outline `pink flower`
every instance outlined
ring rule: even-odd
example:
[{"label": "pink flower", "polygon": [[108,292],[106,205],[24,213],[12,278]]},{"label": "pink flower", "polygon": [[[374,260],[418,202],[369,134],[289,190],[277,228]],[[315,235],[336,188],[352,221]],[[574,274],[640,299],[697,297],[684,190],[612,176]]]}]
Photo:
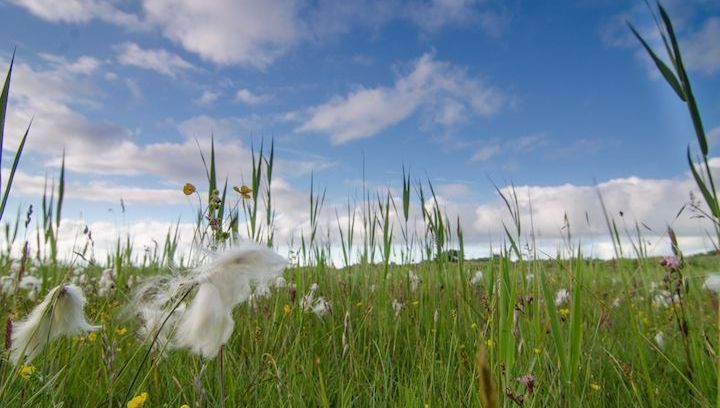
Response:
[{"label": "pink flower", "polygon": [[680,266],[680,262],[678,260],[675,256],[667,256],[661,260],[660,264],[669,270],[672,271],[678,270]]}]

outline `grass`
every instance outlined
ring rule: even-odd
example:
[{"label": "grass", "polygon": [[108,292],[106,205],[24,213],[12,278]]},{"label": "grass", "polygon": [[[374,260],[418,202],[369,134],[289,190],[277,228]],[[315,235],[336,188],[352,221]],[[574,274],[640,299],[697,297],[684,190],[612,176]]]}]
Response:
[{"label": "grass", "polygon": [[[382,264],[361,272],[360,265],[339,270],[298,267],[286,271],[286,278],[297,285],[295,300],[289,288],[274,289],[269,297],[261,299],[254,309],[245,304],[235,311],[236,329],[224,352],[226,406],[370,406],[374,405],[437,406],[479,406],[484,394],[493,391],[506,406],[516,405],[506,393],[523,396],[525,406],[707,406],[716,403],[717,297],[700,286],[709,265],[717,266],[716,256],[690,257],[685,268],[691,298],[685,306],[691,326],[693,373],[689,379],[682,332],[675,323],[674,307],[654,307],[651,282],[661,282],[666,271],[653,259],[645,271],[641,261],[596,261],[592,260],[512,261],[506,256],[465,264],[469,271],[481,270],[499,279],[474,286],[454,272],[440,277],[436,261],[409,266],[391,265],[388,277]],[[73,407],[124,406],[126,396],[148,392],[152,406],[194,405],[201,397],[212,406],[219,406],[218,361],[209,360],[205,373],[198,378],[202,362],[187,352],[171,352],[164,358],[152,357],[149,364],[141,364],[147,345],[134,335],[138,323],[121,317],[122,306],[128,302],[129,290],[120,289],[105,299],[89,291],[88,318],[104,325],[100,334],[56,341],[35,363],[36,371],[26,380],[5,362],[0,372],[4,406],[50,406],[61,401]],[[332,300],[332,311],[322,317],[303,311],[297,303],[312,281],[320,284],[318,294]],[[23,315],[34,305],[20,294],[13,309],[7,296],[3,298],[1,319]],[[480,388],[477,353],[485,353],[495,382],[494,391]],[[553,299],[559,288],[569,288],[572,297],[565,306],[555,306]],[[422,284],[412,292],[406,275],[410,267],[422,278]],[[536,377],[533,394],[528,393],[517,378],[530,374]],[[66,276],[67,267],[44,265],[50,276]],[[393,299],[404,303],[397,318],[391,304]],[[632,276],[631,288],[622,287],[622,273]],[[662,348],[653,339],[659,331],[665,334]],[[539,271],[538,279],[527,280],[528,271]],[[131,274],[153,273],[148,269],[132,269]],[[140,373],[133,390],[128,389],[136,372]],[[99,276],[99,268],[88,268],[88,275]],[[297,275],[305,276],[305,282],[294,282]]]},{"label": "grass", "polygon": [[[178,407],[187,406],[539,406],[720,406],[720,302],[717,294],[702,286],[708,274],[719,269],[717,253],[684,258],[673,231],[668,230],[678,268],[648,256],[639,226],[625,241],[599,195],[616,258],[610,262],[584,258],[566,223],[565,246],[572,256],[540,260],[535,251],[533,225],[520,225],[523,218],[515,189],[496,189],[506,206],[513,225],[504,225],[506,244],[485,260],[465,260],[462,220],[449,218],[429,181],[415,180],[403,166],[401,195],[364,189],[360,200],[348,200],[345,218],[336,211],[333,224],[322,224],[326,193],[310,177],[309,228],[290,242],[293,262],[284,272],[288,285],[235,309],[235,329],[220,358],[202,360],[186,351],[156,352],[138,335],[138,322],[128,311],[133,287],[144,278],[195,265],[200,253],[178,253],[179,227],[167,231],[165,242],[138,259],[130,237],[120,237],[102,266],[91,258],[91,232],[71,263],[59,257],[57,245],[65,188],[64,159],[58,180],[46,188],[34,237],[26,237],[33,211],[27,210],[22,234],[20,209],[14,222],[5,222],[6,248],[0,255],[0,274],[10,286],[0,294],[0,318],[7,338],[12,322],[26,315],[50,288],[85,273],[88,319],[104,326],[99,333],[54,341],[31,366],[13,367],[8,361],[7,341],[0,357],[0,398],[3,406],[125,407],[140,404],[147,392],[146,406]],[[214,141],[207,158],[201,151],[208,185],[202,194],[189,184],[182,190],[198,200],[195,248],[218,249],[246,238],[276,247],[272,182],[275,143],[252,154],[251,180],[228,190],[228,179],[219,184]],[[700,146],[699,166],[688,151],[689,165],[706,205],[694,204],[696,211],[711,222],[720,241],[720,212],[702,122],[669,17],[660,6],[658,24],[669,65],[631,28],[689,112]],[[302,309],[300,301],[314,283],[319,285],[316,295],[331,301],[330,312],[320,315]],[[40,297],[34,301],[17,284],[26,275],[41,277]],[[104,296],[98,291],[98,282],[104,267],[115,269],[115,290]],[[338,270],[329,261],[332,257],[331,229],[338,233],[343,267]],[[0,207],[1,216],[28,131],[17,151]],[[4,123],[12,63],[0,99],[0,122]],[[23,248],[20,259],[11,259],[11,250],[18,240]]]}]

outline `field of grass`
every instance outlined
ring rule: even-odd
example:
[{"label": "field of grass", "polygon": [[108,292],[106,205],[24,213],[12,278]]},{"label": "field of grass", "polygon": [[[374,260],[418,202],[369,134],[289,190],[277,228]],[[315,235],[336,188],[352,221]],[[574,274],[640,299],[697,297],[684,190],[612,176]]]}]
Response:
[{"label": "field of grass", "polygon": [[[462,221],[448,218],[431,185],[403,172],[401,193],[364,191],[361,199],[348,202],[346,214],[336,214],[335,226],[320,222],[326,195],[311,182],[308,228],[290,245],[289,265],[269,289],[254,288],[233,310],[234,330],[218,353],[202,357],[187,351],[159,347],[157,332],[147,331],[137,313],[144,281],[196,271],[203,255],[251,241],[276,249],[272,185],[274,148],[254,150],[250,183],[229,188],[218,183],[214,148],[201,158],[207,170],[207,189],[202,192],[189,183],[181,190],[199,204],[191,254],[178,252],[178,230],[170,230],[163,245],[139,255],[129,237],[118,237],[116,249],[104,260],[92,260],[90,231],[69,260],[60,255],[57,246],[64,194],[64,163],[57,183],[51,183],[36,214],[20,212],[4,226],[6,247],[0,255],[0,318],[4,340],[0,353],[0,407],[84,407],[397,406],[420,407],[471,406],[613,406],[720,406],[720,266],[717,254],[684,257],[671,228],[668,232],[674,255],[663,259],[648,256],[641,235],[622,237],[612,216],[604,214],[617,259],[605,261],[586,258],[567,230],[566,256],[538,256],[531,225],[525,226],[514,190],[498,190],[514,223],[505,226],[505,244],[484,260],[465,260]],[[688,161],[704,203],[690,203],[696,215],[706,218],[720,239],[720,207],[708,160],[707,140],[669,19],[661,7],[659,23],[670,67],[645,46],[664,77],[686,105],[697,134],[701,164],[695,163],[688,148]],[[88,322],[102,327],[52,339],[32,361],[13,362],[13,340],[20,322],[48,296],[49,306],[37,321],[65,325],[54,308],[69,297],[65,290],[71,282],[82,289],[87,300],[84,309]],[[174,291],[168,302],[178,304],[196,299],[206,281],[194,281],[186,292]],[[23,144],[19,145],[0,208],[2,217]],[[0,99],[0,129],[4,123],[10,77],[9,72]],[[332,266],[332,251],[340,252],[343,268]],[[51,289],[61,284],[58,296]]]},{"label": "field of grass", "polygon": [[[386,280],[382,266],[354,267],[339,270],[319,267],[293,267],[284,272],[289,287],[272,289],[269,295],[235,309],[235,331],[222,354],[222,372],[217,358],[206,361],[182,350],[144,359],[149,344],[137,337],[138,321],[123,317],[122,309],[129,301],[124,279],[118,279],[118,289],[103,298],[96,293],[99,268],[87,268],[88,320],[104,325],[98,333],[55,340],[24,374],[4,361],[0,373],[3,406],[58,406],[73,407],[124,406],[131,397],[148,392],[147,406],[219,406],[223,394],[226,406],[480,406],[488,400],[504,405],[545,406],[713,406],[717,398],[718,294],[702,288],[704,274],[718,266],[715,255],[689,258],[683,270],[687,284],[679,303],[668,299],[663,279],[666,273],[657,259],[612,262],[571,260],[511,262],[506,256],[465,264],[462,272],[457,263],[427,262],[410,266],[391,266]],[[21,289],[16,296],[2,296],[2,318],[25,315],[34,304]],[[313,282],[319,285],[316,293],[330,302],[329,311],[320,315],[304,310],[299,304]],[[45,287],[56,285],[70,268],[40,264],[38,273],[49,277]],[[565,302],[554,303],[559,289],[567,289],[570,295]],[[155,273],[152,269],[131,269],[125,276]],[[416,287],[408,273],[411,269],[420,279]],[[483,271],[482,278],[470,282],[476,271]],[[534,386],[523,385],[523,379],[532,379]],[[685,335],[681,321],[689,324]]]}]

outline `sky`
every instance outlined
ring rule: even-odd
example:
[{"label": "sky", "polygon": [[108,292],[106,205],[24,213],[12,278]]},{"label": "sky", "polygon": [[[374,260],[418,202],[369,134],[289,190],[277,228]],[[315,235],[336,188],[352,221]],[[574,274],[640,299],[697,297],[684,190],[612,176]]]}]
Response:
[{"label": "sky", "polygon": [[[529,217],[531,202],[538,240],[550,254],[561,242],[566,214],[577,239],[587,244],[592,255],[609,257],[611,249],[596,192],[599,187],[613,215],[623,211],[622,224],[642,223],[655,253],[668,252],[663,231],[672,224],[689,253],[710,249],[707,224],[688,211],[675,218],[693,188],[685,155],[688,144],[697,151],[688,112],[660,76],[626,26],[629,20],[656,47],[659,39],[649,10],[643,1],[594,0],[562,1],[432,0],[428,1],[176,0],[0,0],[0,67],[8,67],[14,47],[16,51],[4,145],[3,176],[23,130],[32,124],[5,221],[32,204],[37,210],[46,180],[56,179],[64,150],[67,175],[62,239],[66,249],[78,243],[78,231],[89,225],[100,254],[118,235],[131,234],[141,248],[163,238],[169,226],[178,221],[190,229],[197,203],[182,194],[182,184],[192,182],[202,189],[205,174],[198,147],[208,151],[211,134],[216,142],[219,174],[234,186],[249,181],[250,148],[275,140],[276,170],[273,187],[277,212],[278,241],[288,243],[308,228],[310,180],[328,191],[323,220],[335,234],[335,210],[358,198],[364,185],[371,191],[399,191],[404,166],[415,179],[432,182],[449,217],[460,216],[470,251],[480,255],[501,238],[508,215],[493,186],[516,185],[524,215]],[[720,122],[720,2],[708,0],[664,2],[674,21],[710,140],[712,158],[718,155]]]}]

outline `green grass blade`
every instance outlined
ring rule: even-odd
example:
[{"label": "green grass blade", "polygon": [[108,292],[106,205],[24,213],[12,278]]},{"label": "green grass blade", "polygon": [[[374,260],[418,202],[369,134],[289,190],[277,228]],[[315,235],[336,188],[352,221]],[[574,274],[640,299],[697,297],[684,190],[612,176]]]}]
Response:
[{"label": "green grass blade", "polygon": [[14,178],[19,162],[30,128],[32,124],[32,119],[22,138],[19,146],[16,152],[7,183],[5,187],[2,199],[2,203],[0,205],[0,220],[2,219],[11,187]]}]

